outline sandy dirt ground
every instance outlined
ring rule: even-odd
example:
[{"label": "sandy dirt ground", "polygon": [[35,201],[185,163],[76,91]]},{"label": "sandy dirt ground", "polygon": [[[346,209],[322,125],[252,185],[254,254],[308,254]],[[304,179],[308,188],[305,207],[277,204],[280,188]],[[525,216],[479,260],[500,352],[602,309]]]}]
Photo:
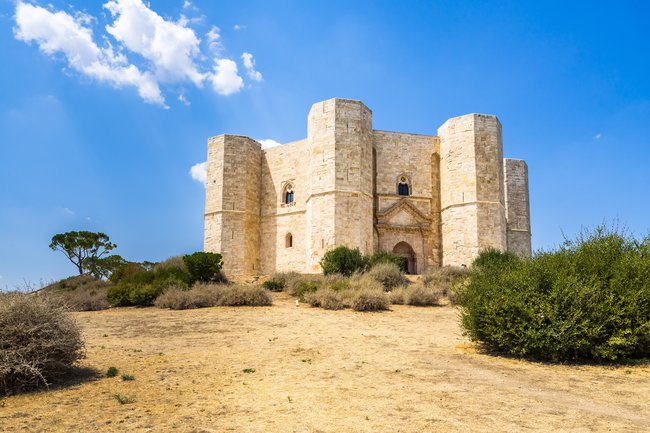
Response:
[{"label": "sandy dirt ground", "polygon": [[[33,432],[54,431],[77,432],[113,431],[178,432],[317,432],[562,431],[581,432],[602,431],[629,432],[650,431],[650,366],[619,367],[548,365],[480,354],[462,335],[458,325],[457,311],[450,307],[426,308],[394,306],[390,312],[368,313],[314,309],[304,305],[296,307],[293,300],[280,293],[272,307],[215,308],[186,311],[126,308],[75,314],[85,333],[88,356],[83,365],[103,372],[113,365],[121,371],[117,378],[96,377],[67,387],[10,397],[0,401],[0,432]],[[116,393],[135,400],[121,405],[115,398]],[[121,373],[134,375],[135,381],[122,381]]]}]

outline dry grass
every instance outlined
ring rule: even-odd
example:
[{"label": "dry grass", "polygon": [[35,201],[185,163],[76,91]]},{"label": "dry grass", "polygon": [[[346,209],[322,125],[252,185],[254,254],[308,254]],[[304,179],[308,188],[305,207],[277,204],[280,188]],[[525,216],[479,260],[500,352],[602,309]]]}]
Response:
[{"label": "dry grass", "polygon": [[58,281],[47,286],[40,290],[39,293],[45,293],[55,296],[72,311],[95,311],[110,308],[110,304],[107,299],[107,289],[111,284],[88,275],[80,275],[71,277]]},{"label": "dry grass", "polygon": [[[276,294],[273,307],[226,307],[179,311],[150,308],[120,308],[97,312],[74,313],[86,337],[88,356],[84,364],[103,372],[112,365],[136,377],[136,381],[124,381],[118,376],[35,394],[13,396],[0,401],[0,429],[9,432],[129,431],[138,432],[428,432],[509,431],[600,432],[646,432],[650,423],[650,366],[614,367],[581,365],[551,365],[483,355],[461,335],[456,310],[449,307],[419,308],[398,305],[383,313],[358,313],[350,310],[332,311],[295,305],[295,300],[284,294]],[[135,401],[121,405],[114,396],[126,396]]]}]

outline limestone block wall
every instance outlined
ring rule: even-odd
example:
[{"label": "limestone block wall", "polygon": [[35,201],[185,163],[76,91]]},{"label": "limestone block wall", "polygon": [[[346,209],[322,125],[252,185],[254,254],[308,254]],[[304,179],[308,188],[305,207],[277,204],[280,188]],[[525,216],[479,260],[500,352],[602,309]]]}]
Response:
[{"label": "limestone block wall", "polygon": [[438,130],[440,138],[440,181],[442,256],[443,265],[469,265],[480,250],[491,247],[504,250],[507,248],[504,201],[501,126],[496,116],[470,114],[447,120]]},{"label": "limestone block wall", "polygon": [[[263,274],[271,274],[276,271],[302,271],[306,268],[307,248],[307,230],[306,207],[309,189],[309,166],[306,162],[309,156],[309,148],[308,143],[305,139],[262,151],[261,204],[261,238],[260,249],[262,253],[260,257],[261,269]],[[288,205],[283,202],[283,193],[288,182],[292,184],[294,192],[294,202]],[[286,243],[288,234],[292,235],[292,244],[289,248]]]},{"label": "limestone block wall", "polygon": [[332,99],[312,105],[308,120],[308,133],[310,185],[306,208],[307,230],[307,269],[311,272],[320,272],[319,262],[324,252],[335,246],[341,245],[358,246],[364,254],[373,251],[373,232],[372,193],[373,189],[372,148],[372,116],[370,110],[358,101],[339,99]]},{"label": "limestone block wall", "polygon": [[204,250],[212,252],[220,252],[224,258],[224,271],[228,274],[253,274],[260,271],[259,255],[260,241],[260,195],[261,173],[261,151],[260,144],[247,137],[228,135],[209,138],[207,168],[205,228]]},{"label": "limestone block wall", "polygon": [[505,202],[507,225],[507,236],[508,250],[525,257],[530,256],[532,251],[531,241],[530,220],[529,190],[528,181],[528,168],[526,162],[522,160],[512,159],[504,159],[504,176]]}]

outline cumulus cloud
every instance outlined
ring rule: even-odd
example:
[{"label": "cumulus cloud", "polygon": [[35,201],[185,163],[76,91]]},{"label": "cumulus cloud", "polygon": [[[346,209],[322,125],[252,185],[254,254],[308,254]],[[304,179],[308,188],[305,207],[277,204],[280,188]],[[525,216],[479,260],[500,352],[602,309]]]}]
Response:
[{"label": "cumulus cloud", "polygon": [[[47,8],[35,5],[18,0],[16,4],[14,35],[16,39],[29,43],[35,43],[44,54],[66,60],[69,68],[96,80],[119,88],[134,87],[145,102],[166,106],[160,86],[164,83],[190,82],[201,89],[206,80],[219,95],[229,95],[239,92],[243,87],[243,78],[239,75],[235,61],[219,57],[223,47],[219,28],[213,25],[204,37],[212,56],[201,53],[201,40],[190,26],[203,19],[188,19],[183,15],[176,21],[164,18],[140,0],[109,0],[102,6],[110,13],[109,22],[104,28],[105,32],[99,35],[101,45],[96,42],[91,26],[97,22],[97,18],[82,12],[55,11],[51,5]],[[262,81],[262,74],[255,70],[255,61],[250,53],[245,53],[242,57],[248,78],[254,81]],[[197,10],[189,0],[183,3],[184,10]],[[181,103],[187,104],[186,97],[182,94],[177,97]]]},{"label": "cumulus cloud", "polygon": [[111,46],[100,48],[93,40],[92,30],[84,25],[88,20],[87,16],[82,14],[75,17],[62,11],[52,12],[44,8],[25,3],[18,2],[16,7],[14,35],[16,39],[29,43],[35,42],[44,53],[48,55],[63,54],[70,66],[83,74],[118,87],[135,87],[142,98],[147,102],[164,105],[164,99],[156,82],[150,74],[140,71],[135,65],[125,65],[123,57],[114,53]]},{"label": "cumulus cloud", "polygon": [[281,145],[282,144],[272,139],[261,139],[259,140],[255,140],[258,141],[261,145],[261,149],[266,149],[274,147]]},{"label": "cumulus cloud", "polygon": [[207,162],[202,162],[196,164],[192,166],[189,173],[192,179],[205,185],[207,176]]},{"label": "cumulus cloud", "polygon": [[244,66],[250,79],[258,82],[262,82],[262,75],[259,71],[255,70],[255,61],[252,54],[244,52],[241,57],[243,61]]},{"label": "cumulus cloud", "polygon": [[102,6],[109,11],[114,19],[113,24],[106,26],[106,31],[129,50],[142,56],[153,64],[158,78],[170,81],[188,79],[199,87],[206,76],[199,71],[193,59],[199,55],[199,40],[192,29],[188,27],[186,21],[173,22],[165,20],[155,12],[147,7],[141,0],[111,0]]},{"label": "cumulus cloud", "polygon": [[211,77],[213,87],[216,92],[222,95],[229,95],[238,92],[243,86],[243,79],[238,74],[237,64],[233,60],[227,59],[218,59],[215,64],[215,72]]},{"label": "cumulus cloud", "polygon": [[602,133],[597,133],[594,137],[594,139],[598,140],[602,138]]}]

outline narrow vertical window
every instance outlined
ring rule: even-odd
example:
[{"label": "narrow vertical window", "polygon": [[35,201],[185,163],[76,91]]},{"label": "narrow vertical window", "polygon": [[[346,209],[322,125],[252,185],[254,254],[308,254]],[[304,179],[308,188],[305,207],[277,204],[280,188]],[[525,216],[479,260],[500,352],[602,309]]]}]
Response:
[{"label": "narrow vertical window", "polygon": [[291,183],[287,183],[284,189],[282,200],[283,204],[286,205],[292,204],[294,201],[294,188],[292,184]]},{"label": "narrow vertical window", "polygon": [[293,245],[293,237],[291,233],[287,233],[285,237],[285,248],[291,248]]}]

